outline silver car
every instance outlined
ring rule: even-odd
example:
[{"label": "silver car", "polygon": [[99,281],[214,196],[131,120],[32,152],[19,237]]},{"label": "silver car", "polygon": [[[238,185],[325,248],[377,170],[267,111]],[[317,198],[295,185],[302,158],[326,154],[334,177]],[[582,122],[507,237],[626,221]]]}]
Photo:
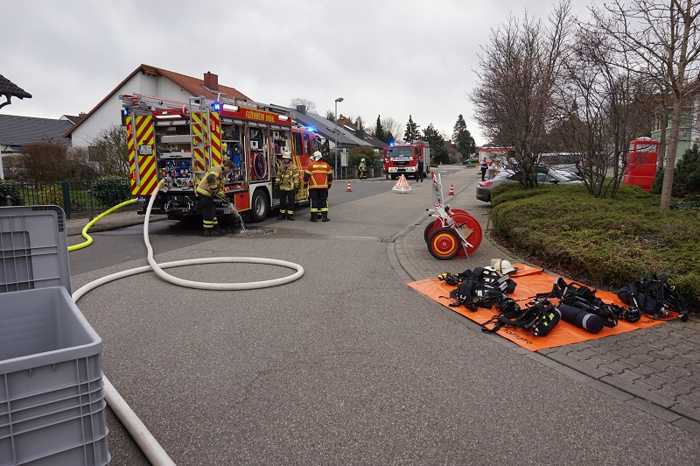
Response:
[{"label": "silver car", "polygon": [[[494,188],[503,184],[510,183],[518,183],[522,177],[521,172],[515,172],[511,170],[505,169],[498,173],[495,177],[489,180],[480,181],[476,189],[476,199],[486,202],[491,202],[491,193]],[[537,167],[537,180],[538,184],[575,184],[583,182],[576,174],[567,171],[543,167]]]}]

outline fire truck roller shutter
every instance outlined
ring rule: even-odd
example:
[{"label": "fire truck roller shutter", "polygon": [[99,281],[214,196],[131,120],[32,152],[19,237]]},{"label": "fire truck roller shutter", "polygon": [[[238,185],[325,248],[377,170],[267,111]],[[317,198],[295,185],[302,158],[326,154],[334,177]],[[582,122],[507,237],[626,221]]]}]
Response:
[{"label": "fire truck roller shutter", "polygon": [[146,196],[151,194],[158,182],[156,157],[154,117],[150,114],[144,115],[136,115],[134,119],[135,124],[133,130],[133,136],[130,140],[134,147],[129,149],[129,156],[135,160],[135,166],[133,167],[132,186],[132,195],[139,196]]}]

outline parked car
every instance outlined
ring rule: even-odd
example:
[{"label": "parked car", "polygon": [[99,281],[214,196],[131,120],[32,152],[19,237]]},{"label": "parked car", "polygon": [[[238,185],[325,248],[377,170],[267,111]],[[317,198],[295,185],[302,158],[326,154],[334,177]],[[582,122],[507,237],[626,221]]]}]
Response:
[{"label": "parked car", "polygon": [[[518,183],[522,176],[520,172],[516,172],[509,170],[502,170],[492,179],[479,182],[476,191],[476,199],[486,202],[491,202],[491,193],[494,188],[503,184],[512,183]],[[583,182],[577,175],[566,171],[543,167],[537,167],[537,180],[538,184],[546,184],[550,183],[557,184],[574,184]]]}]

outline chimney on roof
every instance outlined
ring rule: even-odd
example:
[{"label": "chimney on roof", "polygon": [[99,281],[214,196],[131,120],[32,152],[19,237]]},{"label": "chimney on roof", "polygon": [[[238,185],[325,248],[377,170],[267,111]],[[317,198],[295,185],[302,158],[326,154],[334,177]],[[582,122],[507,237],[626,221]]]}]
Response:
[{"label": "chimney on roof", "polygon": [[204,84],[208,89],[216,91],[218,90],[218,75],[210,72],[209,71],[204,74]]},{"label": "chimney on roof", "polygon": [[296,108],[297,111],[305,115],[307,110],[306,105],[297,105]]}]

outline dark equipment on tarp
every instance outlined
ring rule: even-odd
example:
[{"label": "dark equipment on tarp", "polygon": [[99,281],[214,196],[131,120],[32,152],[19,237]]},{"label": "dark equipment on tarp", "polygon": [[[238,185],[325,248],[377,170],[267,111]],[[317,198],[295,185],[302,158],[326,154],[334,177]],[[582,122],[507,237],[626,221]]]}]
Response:
[{"label": "dark equipment on tarp", "polygon": [[492,333],[504,327],[518,327],[529,331],[535,336],[546,336],[558,323],[562,317],[560,311],[545,298],[540,298],[528,304],[527,308],[521,309],[517,302],[507,298],[496,306],[501,313],[489,321],[481,325],[483,331]]},{"label": "dark equipment on tarp", "polygon": [[634,310],[637,314],[644,313],[655,319],[666,320],[672,317],[674,312],[678,313],[682,321],[688,321],[688,308],[684,300],[677,292],[674,286],[668,282],[668,277],[664,275],[653,275],[629,284],[625,286],[617,292],[618,297],[629,306],[630,311]]},{"label": "dark equipment on tarp", "polygon": [[[640,316],[639,312],[633,309],[625,309],[617,305],[606,303],[596,296],[596,290],[571,282],[567,283],[561,276],[555,283],[551,292],[536,295],[542,297],[554,298],[558,299],[560,303],[569,306],[575,307],[587,313],[595,315],[601,319],[604,326],[611,328],[617,325],[618,320],[624,319],[629,322],[635,322],[639,320]],[[566,320],[573,311],[569,310],[566,317],[563,316]],[[594,329],[598,324],[592,324]],[[580,327],[589,330],[587,327]]]},{"label": "dark equipment on tarp", "polygon": [[459,274],[443,273],[437,277],[446,283],[457,287],[449,293],[452,300],[451,306],[463,306],[473,311],[480,307],[484,307],[488,308],[500,303],[506,298],[505,295],[510,294],[515,290],[516,284],[508,275],[504,275],[492,270],[483,267],[479,267],[472,270],[468,269]]},{"label": "dark equipment on tarp", "polygon": [[604,320],[600,316],[588,312],[584,309],[562,303],[557,306],[561,314],[562,320],[592,333],[597,333],[601,331],[605,324]]}]

